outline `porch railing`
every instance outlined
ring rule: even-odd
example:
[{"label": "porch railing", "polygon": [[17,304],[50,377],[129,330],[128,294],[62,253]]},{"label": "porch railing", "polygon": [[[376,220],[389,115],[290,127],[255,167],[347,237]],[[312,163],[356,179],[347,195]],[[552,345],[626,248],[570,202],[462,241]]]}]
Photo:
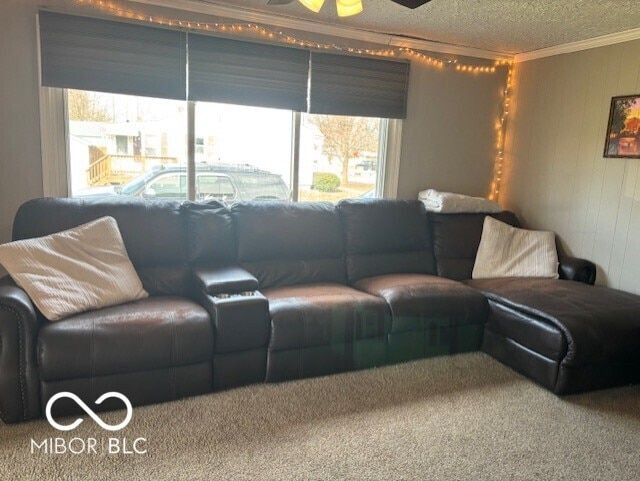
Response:
[{"label": "porch railing", "polygon": [[104,154],[103,156],[96,156],[87,169],[87,178],[89,186],[96,186],[115,185],[124,183],[156,166],[171,164],[178,164],[178,158],[174,157],[150,156],[140,156],[117,154]]}]

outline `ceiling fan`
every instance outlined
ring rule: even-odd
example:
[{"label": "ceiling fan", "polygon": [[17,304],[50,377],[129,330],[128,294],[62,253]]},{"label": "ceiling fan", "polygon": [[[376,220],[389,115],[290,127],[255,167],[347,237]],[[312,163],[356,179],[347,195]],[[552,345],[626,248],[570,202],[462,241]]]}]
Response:
[{"label": "ceiling fan", "polygon": [[[336,0],[337,9],[338,15],[343,17],[358,14],[363,10],[362,1],[360,0]],[[431,0],[390,0],[390,1],[409,8],[414,9],[427,3]],[[323,5],[325,0],[299,0],[303,5],[314,12],[319,12]],[[267,5],[284,5],[293,3],[296,0],[268,0]]]}]

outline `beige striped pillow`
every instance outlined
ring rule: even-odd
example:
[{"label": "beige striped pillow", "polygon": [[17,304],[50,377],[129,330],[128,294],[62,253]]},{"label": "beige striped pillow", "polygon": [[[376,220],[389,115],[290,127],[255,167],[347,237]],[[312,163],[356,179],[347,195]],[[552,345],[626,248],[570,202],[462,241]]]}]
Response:
[{"label": "beige striped pillow", "polygon": [[69,230],[43,237],[13,242],[0,246],[0,261],[13,279],[29,296],[45,317],[53,322],[77,313],[123,303],[148,297],[126,251],[116,220],[111,217],[104,217]]},{"label": "beige striped pillow", "polygon": [[472,279],[520,277],[529,277],[558,278],[558,258],[555,241],[555,236],[553,232],[518,229],[488,216],[484,220],[482,235],[472,274]]}]

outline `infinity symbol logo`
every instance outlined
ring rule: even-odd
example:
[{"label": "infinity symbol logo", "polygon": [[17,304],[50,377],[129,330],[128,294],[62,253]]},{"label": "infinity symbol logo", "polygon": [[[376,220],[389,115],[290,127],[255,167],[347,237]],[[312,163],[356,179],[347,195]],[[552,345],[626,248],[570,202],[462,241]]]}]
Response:
[{"label": "infinity symbol logo", "polygon": [[94,411],[90,408],[75,394],[68,392],[60,392],[51,397],[46,406],[46,417],[49,423],[56,429],[63,431],[69,431],[75,429],[83,422],[83,418],[79,418],[69,425],[61,425],[54,420],[51,414],[51,410],[54,403],[61,398],[68,398],[73,400],[77,404],[102,428],[109,431],[117,431],[122,429],[127,426],[132,418],[133,412],[132,404],[127,397],[120,393],[116,392],[108,392],[99,397],[94,403],[98,405],[108,398],[117,398],[123,401],[127,410],[127,414],[124,421],[116,425],[111,425],[104,422],[98,417]]}]

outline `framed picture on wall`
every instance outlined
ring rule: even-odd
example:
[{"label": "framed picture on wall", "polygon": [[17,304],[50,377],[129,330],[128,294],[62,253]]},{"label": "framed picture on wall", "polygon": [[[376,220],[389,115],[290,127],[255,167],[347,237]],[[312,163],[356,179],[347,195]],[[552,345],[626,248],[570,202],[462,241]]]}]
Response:
[{"label": "framed picture on wall", "polygon": [[604,153],[604,157],[613,158],[640,158],[640,94],[635,95],[612,97]]}]

